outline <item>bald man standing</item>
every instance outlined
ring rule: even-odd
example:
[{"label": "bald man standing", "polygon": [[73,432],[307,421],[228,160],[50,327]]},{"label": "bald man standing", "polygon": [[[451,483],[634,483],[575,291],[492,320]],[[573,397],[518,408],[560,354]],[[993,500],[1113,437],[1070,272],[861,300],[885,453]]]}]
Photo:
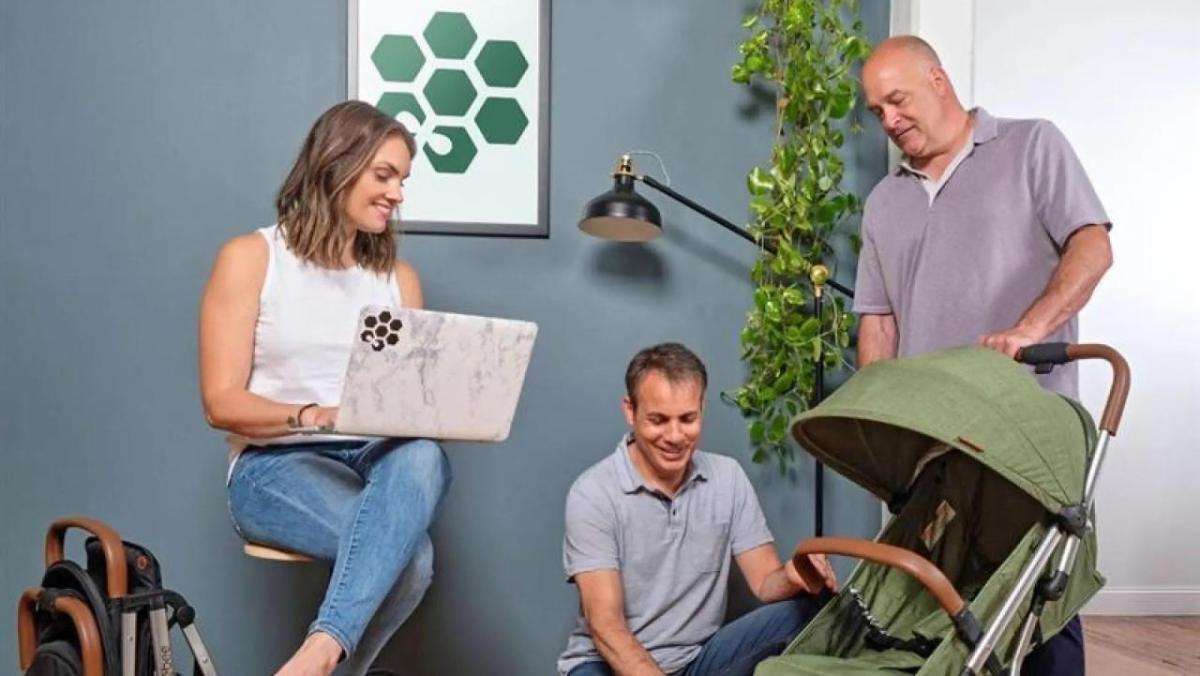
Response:
[{"label": "bald man standing", "polygon": [[[1049,121],[994,118],[983,108],[964,110],[934,50],[920,38],[903,36],[882,41],[864,64],[862,78],[866,103],[904,155],[902,163],[873,189],[865,204],[854,308],[861,316],[858,341],[859,368],[880,359],[915,355],[961,345],[980,344],[1011,356],[1029,344],[1054,341],[1077,342],[1077,316],[1111,263],[1110,222],[1078,158],[1060,131]],[[1084,674],[1083,635],[1077,618],[1028,657],[1023,674]],[[1044,387],[1076,399],[1077,371],[1070,365],[1040,378]]]}]

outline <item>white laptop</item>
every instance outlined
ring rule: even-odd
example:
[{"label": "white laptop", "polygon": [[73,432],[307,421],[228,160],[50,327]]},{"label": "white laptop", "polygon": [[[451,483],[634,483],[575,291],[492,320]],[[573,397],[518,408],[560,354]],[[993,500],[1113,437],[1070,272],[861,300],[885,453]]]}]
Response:
[{"label": "white laptop", "polygon": [[[367,306],[360,313],[333,433],[394,437],[413,437],[467,441],[501,441],[508,437],[538,329],[533,322],[419,310]],[[328,429],[305,429],[310,433],[330,433]]]}]

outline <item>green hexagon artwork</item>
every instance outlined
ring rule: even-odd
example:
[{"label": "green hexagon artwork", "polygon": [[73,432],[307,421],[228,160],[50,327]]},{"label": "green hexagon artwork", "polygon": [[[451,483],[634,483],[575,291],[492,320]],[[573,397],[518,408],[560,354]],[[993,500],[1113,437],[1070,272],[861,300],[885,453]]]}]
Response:
[{"label": "green hexagon artwork", "polygon": [[543,144],[548,111],[544,99],[551,0],[505,0],[501,2],[355,0],[347,6],[351,40],[349,95],[373,104],[386,115],[403,123],[416,138],[419,151],[413,158],[413,177],[419,177],[419,187],[404,207],[405,230],[409,232],[546,236],[548,151]]},{"label": "green hexagon artwork", "polygon": [[466,129],[460,127],[438,126],[433,129],[433,133],[443,136],[450,141],[451,147],[449,152],[442,154],[437,153],[427,141],[424,145],[425,153],[435,171],[442,173],[464,173],[473,161],[477,153],[477,147],[471,139]]},{"label": "green hexagon artwork", "polygon": [[444,59],[464,59],[475,42],[477,35],[469,20],[465,14],[458,12],[438,12],[433,15],[423,32],[423,36],[435,56]]},{"label": "green hexagon artwork", "polygon": [[475,117],[475,121],[479,130],[488,143],[510,145],[517,143],[528,124],[528,119],[522,110],[517,100],[510,98],[496,98],[488,98],[482,105]]},{"label": "green hexagon artwork", "polygon": [[487,85],[494,87],[504,87],[509,88],[517,86],[528,68],[528,63],[516,42],[505,40],[490,40],[484,44],[475,60],[476,67],[480,75]]},{"label": "green hexagon artwork", "polygon": [[413,37],[404,35],[383,35],[370,57],[384,81],[407,83],[415,80],[426,60],[417,42]]},{"label": "green hexagon artwork", "polygon": [[387,92],[382,95],[376,105],[379,110],[394,118],[403,112],[408,112],[416,119],[419,125],[425,123],[426,115],[417,99],[413,94],[404,92]]},{"label": "green hexagon artwork", "polygon": [[462,71],[449,69],[439,69],[433,73],[423,90],[424,95],[434,112],[443,116],[460,116],[466,113],[476,98],[477,92],[466,73]]}]

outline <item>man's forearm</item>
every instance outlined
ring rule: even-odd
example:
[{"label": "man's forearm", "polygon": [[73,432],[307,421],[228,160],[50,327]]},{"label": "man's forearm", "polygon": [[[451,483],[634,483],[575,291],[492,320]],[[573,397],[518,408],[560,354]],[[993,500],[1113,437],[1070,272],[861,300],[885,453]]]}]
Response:
[{"label": "man's forearm", "polygon": [[608,665],[617,676],[665,676],[663,672],[648,652],[630,631],[622,618],[598,618],[594,621],[589,617],[588,624],[595,646]]},{"label": "man's forearm", "polygon": [[858,336],[857,357],[857,367],[862,368],[873,362],[885,359],[890,359],[896,356],[898,343],[896,323],[894,315],[880,315],[866,314],[861,317]]},{"label": "man's forearm", "polygon": [[1078,230],[1069,241],[1066,249],[1045,290],[1024,314],[1018,324],[1039,340],[1054,332],[1081,310],[1090,298],[1100,280],[1112,263],[1111,249],[1105,225],[1092,225]]},{"label": "man's forearm", "polygon": [[805,591],[805,589],[791,580],[786,573],[783,566],[766,577],[756,595],[762,603],[771,603],[791,598]]}]

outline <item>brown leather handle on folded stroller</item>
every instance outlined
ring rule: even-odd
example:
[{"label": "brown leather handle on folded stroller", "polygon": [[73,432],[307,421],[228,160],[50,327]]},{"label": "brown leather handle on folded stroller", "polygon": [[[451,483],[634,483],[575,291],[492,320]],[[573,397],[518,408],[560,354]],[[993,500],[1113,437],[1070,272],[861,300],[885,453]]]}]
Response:
[{"label": "brown leather handle on folded stroller", "polygon": [[817,537],[803,541],[796,547],[793,557],[793,563],[805,579],[819,579],[820,574],[808,559],[807,554],[833,554],[850,556],[879,563],[902,570],[922,583],[951,617],[957,616],[966,605],[957,591],[940,569],[928,560],[909,550],[868,540],[833,537]]},{"label": "brown leather handle on folded stroller", "polygon": [[[104,676],[103,661],[103,651],[99,629],[88,605],[80,599],[68,596],[56,596],[51,607],[54,612],[67,615],[72,621],[80,648],[83,665],[83,676]],[[18,607],[19,664],[21,671],[29,670],[36,650],[36,625],[34,615],[42,590],[32,587],[22,594]]]},{"label": "brown leather handle on folded stroller", "polygon": [[87,531],[99,539],[106,562],[107,595],[111,598],[117,598],[125,596],[128,590],[128,573],[124,546],[120,536],[115,530],[100,521],[86,517],[69,517],[53,521],[47,532],[45,546],[45,559],[47,567],[64,559],[64,541],[66,531],[73,527]]},{"label": "brown leather handle on folded stroller", "polygon": [[1016,356],[1017,361],[1033,364],[1042,363],[1058,365],[1084,359],[1102,359],[1109,362],[1113,372],[1111,388],[1099,426],[1112,436],[1116,436],[1127,398],[1130,386],[1130,372],[1128,364],[1121,354],[1111,347],[1103,344],[1082,344],[1049,343],[1031,345],[1019,351]]}]

